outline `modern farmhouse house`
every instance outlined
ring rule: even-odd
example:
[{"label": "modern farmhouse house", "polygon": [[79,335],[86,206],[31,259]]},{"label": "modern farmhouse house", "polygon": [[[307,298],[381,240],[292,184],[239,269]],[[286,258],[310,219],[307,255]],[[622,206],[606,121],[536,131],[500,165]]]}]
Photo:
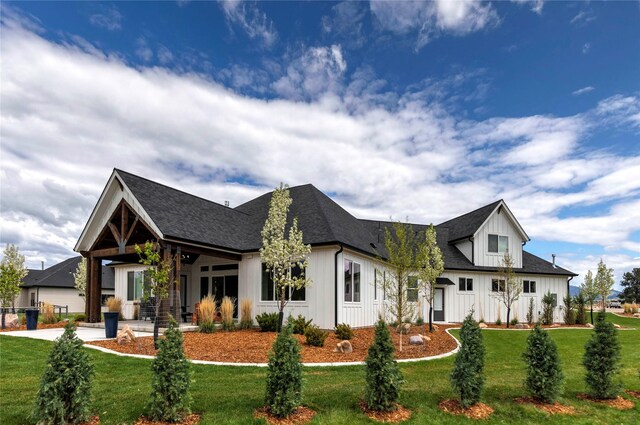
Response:
[{"label": "modern farmhouse house", "polygon": [[[273,285],[260,260],[261,230],[267,217],[271,192],[233,208],[227,207],[116,169],[112,174],[74,249],[89,259],[88,275],[87,314],[89,321],[100,321],[100,298],[102,261],[111,260],[115,273],[115,295],[124,299],[124,317],[133,317],[134,302],[140,299],[144,287],[143,268],[139,263],[133,246],[152,239],[158,243],[165,258],[173,262],[176,283],[161,310],[179,317],[181,310],[193,312],[195,303],[207,294],[253,300],[254,314],[277,310]],[[385,269],[384,230],[391,222],[357,219],[311,184],[289,188],[292,202],[289,217],[297,216],[306,243],[312,246],[307,273],[312,282],[311,286],[292,293],[285,314],[302,314],[323,328],[331,328],[343,322],[355,327],[370,326],[385,309],[384,293],[375,283],[377,270]],[[529,238],[504,201],[500,200],[436,226],[438,243],[445,259],[445,271],[439,279],[433,317],[439,322],[460,322],[473,307],[477,317],[491,322],[499,318],[506,319],[506,310],[491,294],[501,288],[496,268],[507,251],[514,258],[516,271],[523,284],[523,294],[514,306],[513,316],[524,320],[530,298],[534,300],[536,314],[541,308],[541,298],[549,290],[559,302],[568,292],[569,280],[576,274],[522,250]],[[561,320],[560,302],[554,311],[556,320]],[[424,229],[425,225],[415,225],[416,229]],[[425,313],[429,307],[422,301]]]}]

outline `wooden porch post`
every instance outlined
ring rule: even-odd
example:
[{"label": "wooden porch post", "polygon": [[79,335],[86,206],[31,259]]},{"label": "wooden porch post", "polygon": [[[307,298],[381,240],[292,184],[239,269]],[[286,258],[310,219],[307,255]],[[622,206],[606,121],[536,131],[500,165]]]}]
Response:
[{"label": "wooden porch post", "polygon": [[176,321],[181,322],[181,304],[182,306],[181,297],[181,248],[179,245],[176,249],[175,259],[174,274],[173,280],[174,284],[174,317]]},{"label": "wooden porch post", "polygon": [[83,258],[86,262],[86,277],[85,300],[85,319],[87,322],[91,322],[91,293],[92,281],[91,277],[90,256],[83,256]]},{"label": "wooden porch post", "polygon": [[101,321],[101,290],[102,268],[101,259],[91,256],[90,262],[91,278],[91,301],[90,322],[95,323]]}]

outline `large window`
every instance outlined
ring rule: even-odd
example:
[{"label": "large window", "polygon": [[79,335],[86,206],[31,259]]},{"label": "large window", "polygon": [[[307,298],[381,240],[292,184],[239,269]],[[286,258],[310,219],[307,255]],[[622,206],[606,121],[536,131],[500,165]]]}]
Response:
[{"label": "large window", "polygon": [[374,301],[377,301],[378,299],[378,287],[379,281],[378,283],[379,277],[379,273],[378,269],[374,269]]},{"label": "large window", "polygon": [[505,281],[506,280],[498,279],[492,279],[492,291],[495,292],[504,292],[506,288]]},{"label": "large window", "polygon": [[417,302],[418,300],[418,278],[415,276],[410,276],[408,277],[407,286],[407,301],[412,302]]},{"label": "large window", "polygon": [[[278,294],[276,294],[276,288],[271,274],[267,269],[266,265],[263,262],[262,267],[262,274],[261,297],[261,301],[274,301],[278,300]],[[306,288],[294,289],[290,294],[290,287],[285,287],[285,299],[292,301],[306,301]],[[291,269],[291,273],[292,277],[297,277],[301,276],[301,269],[297,266]]]},{"label": "large window", "polygon": [[131,301],[140,300],[143,296],[145,290],[149,290],[150,283],[146,277],[146,273],[143,271],[129,271],[127,275],[127,301]]},{"label": "large window", "polygon": [[508,253],[508,236],[502,236],[494,234],[488,234],[488,251],[491,253]]},{"label": "large window", "polygon": [[473,279],[471,278],[466,278],[462,277],[460,278],[459,279],[459,291],[473,291]]},{"label": "large window", "polygon": [[523,282],[523,293],[536,293],[536,283],[535,281],[525,280]]},{"label": "large window", "polygon": [[360,302],[360,296],[361,268],[360,264],[356,263],[351,260],[344,259],[344,302]]}]

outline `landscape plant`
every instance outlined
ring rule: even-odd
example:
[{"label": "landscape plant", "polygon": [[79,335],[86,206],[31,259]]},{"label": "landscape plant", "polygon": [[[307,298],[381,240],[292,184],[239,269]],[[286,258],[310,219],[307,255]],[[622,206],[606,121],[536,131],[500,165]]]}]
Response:
[{"label": "landscape plant", "polygon": [[542,301],[543,308],[542,315],[542,324],[549,325],[553,324],[554,314],[554,299],[551,293],[548,292],[543,296]]},{"label": "landscape plant", "polygon": [[15,298],[19,295],[22,281],[28,274],[28,270],[25,266],[25,256],[19,253],[19,248],[12,244],[7,244],[3,252],[3,256],[0,262],[0,299],[1,321],[1,328],[5,330],[5,319],[6,309],[14,306]]},{"label": "landscape plant", "polygon": [[251,299],[243,299],[240,304],[241,317],[240,322],[240,329],[251,329],[253,325],[252,310],[252,303]]},{"label": "landscape plant", "polygon": [[391,411],[396,410],[401,388],[404,383],[403,376],[394,357],[394,348],[388,328],[384,321],[381,319],[376,323],[374,341],[368,350],[368,355],[365,362],[365,381],[364,402],[368,410],[379,411]]},{"label": "landscape plant", "polygon": [[532,325],[534,321],[534,299],[533,297],[529,299],[529,301],[528,308],[526,316],[526,320],[528,325]]},{"label": "landscape plant", "polygon": [[592,324],[594,324],[593,305],[598,296],[598,292],[594,282],[593,275],[589,269],[585,275],[582,285],[581,284],[580,293],[584,296],[586,301],[590,307],[590,319]]},{"label": "landscape plant", "polygon": [[[286,230],[287,226],[287,218],[292,201],[289,192],[288,186],[282,184],[274,190],[270,201],[268,215],[261,233],[262,239],[262,246],[260,250],[260,259],[265,266],[274,284],[279,313],[277,327],[279,331],[282,327],[285,308],[289,300],[286,294],[308,286],[311,282],[305,275],[308,264],[308,256],[311,251],[311,246],[303,243],[303,234],[298,227],[298,218],[294,217],[287,236]],[[300,271],[300,275],[293,275],[291,270],[298,267]]]},{"label": "landscape plant", "polygon": [[623,310],[625,314],[633,314],[638,313],[638,304],[634,303],[624,303],[623,306]]},{"label": "landscape plant", "polygon": [[293,334],[305,335],[306,328],[312,324],[312,319],[307,320],[305,317],[299,314],[296,319],[289,315],[288,321],[292,326],[292,330]]},{"label": "landscape plant", "polygon": [[633,268],[631,272],[625,272],[622,277],[620,284],[623,289],[619,296],[621,300],[627,303],[640,303],[640,267],[635,267],[637,268]]},{"label": "landscape plant", "polygon": [[343,340],[350,340],[353,336],[353,331],[350,325],[346,324],[342,323],[344,324],[339,324],[335,327],[334,332],[337,338]]},{"label": "landscape plant", "polygon": [[318,347],[323,347],[326,339],[329,333],[322,330],[316,325],[310,325],[306,327],[304,334],[306,339],[307,345]]},{"label": "landscape plant", "polygon": [[587,322],[586,309],[586,305],[587,301],[583,295],[581,290],[574,298],[575,310],[575,323],[581,325],[585,325]]},{"label": "landscape plant", "polygon": [[418,286],[424,294],[426,300],[429,305],[428,319],[429,325],[429,331],[433,333],[433,306],[435,301],[436,287],[436,280],[441,275],[444,270],[444,262],[442,253],[437,243],[437,234],[434,226],[431,223],[424,233],[423,240],[418,239],[417,254],[417,268]]},{"label": "landscape plant", "polygon": [[217,308],[215,298],[211,295],[207,295],[199,302],[198,323],[200,332],[205,333],[211,333],[215,332],[215,320],[217,313]]},{"label": "landscape plant", "polygon": [[490,293],[492,296],[503,304],[507,309],[507,316],[506,318],[507,328],[509,328],[510,322],[510,315],[513,303],[518,300],[523,290],[522,283],[513,270],[514,261],[509,253],[505,253],[498,268],[498,275],[500,280],[505,281],[503,286],[499,284],[498,291]]},{"label": "landscape plant", "polygon": [[278,313],[269,313],[265,312],[256,316],[256,320],[260,328],[261,332],[273,332],[277,331],[278,321],[279,316]]},{"label": "landscape plant", "polygon": [[88,420],[91,395],[92,380],[94,373],[94,367],[90,360],[89,356],[82,347],[83,341],[78,338],[75,332],[75,326],[71,322],[65,326],[64,333],[55,340],[47,361],[46,368],[42,376],[39,389],[36,396],[36,403],[33,416],[34,421],[39,424],[58,425],[77,424]]},{"label": "landscape plant", "polygon": [[221,317],[223,330],[227,331],[231,331],[235,330],[235,325],[233,317],[234,312],[235,308],[235,303],[233,298],[227,297],[223,297],[221,304],[219,309]]},{"label": "landscape plant", "polygon": [[118,316],[121,321],[122,319],[122,299],[118,297],[109,297],[106,301],[106,305],[108,312],[114,312],[118,313]]},{"label": "landscape plant", "polygon": [[44,302],[41,309],[42,313],[42,323],[45,324],[54,324],[58,322],[58,318],[55,313],[55,310],[53,305],[46,302]]},{"label": "landscape plant", "polygon": [[189,392],[191,381],[190,361],[185,356],[183,345],[183,335],[178,324],[173,317],[169,316],[168,327],[164,334],[165,337],[159,340],[159,349],[155,358],[152,363],[152,390],[146,408],[146,414],[149,419],[157,421],[178,422],[190,413],[191,398]]},{"label": "landscape plant", "polygon": [[593,280],[595,288],[598,295],[602,300],[602,306],[601,310],[605,311],[606,307],[606,303],[609,296],[613,288],[615,282],[613,273],[613,269],[607,267],[602,258],[598,264],[598,266],[596,275]]},{"label": "landscape plant", "polygon": [[583,364],[586,370],[585,379],[591,396],[597,399],[611,399],[617,396],[621,386],[616,380],[620,365],[621,353],[621,346],[618,338],[617,331],[612,323],[605,320],[605,313],[599,312],[591,339],[585,344],[585,352],[583,360]]},{"label": "landscape plant", "polygon": [[450,378],[454,390],[457,394],[461,405],[465,408],[467,408],[479,402],[482,392],[484,384],[484,377],[483,373],[484,367],[485,348],[481,330],[477,323],[473,317],[473,311],[465,319],[460,331],[460,348],[456,356],[453,369]]},{"label": "landscape plant", "polygon": [[86,295],[87,273],[87,261],[85,257],[82,257],[76,269],[73,273],[74,285],[75,289],[78,290],[80,296],[86,303]]},{"label": "landscape plant", "polygon": [[573,297],[568,293],[563,299],[564,306],[563,307],[563,317],[565,325],[574,325],[576,322],[574,307],[574,301]]},{"label": "landscape plant", "polygon": [[269,354],[269,360],[267,372],[265,402],[272,415],[280,418],[289,417],[301,403],[302,395],[302,368],[300,346],[297,340],[292,336],[291,325],[286,325],[278,335]]},{"label": "landscape plant", "polygon": [[547,403],[554,403],[562,392],[562,388],[564,377],[561,367],[560,361],[556,344],[547,332],[537,323],[535,327],[531,332],[527,339],[526,351],[522,354],[526,365],[526,372],[525,387],[532,397],[537,401]]}]

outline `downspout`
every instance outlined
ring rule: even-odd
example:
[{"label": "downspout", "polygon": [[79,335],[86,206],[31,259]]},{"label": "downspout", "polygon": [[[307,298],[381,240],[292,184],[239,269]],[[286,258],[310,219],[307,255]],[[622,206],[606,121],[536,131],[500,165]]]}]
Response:
[{"label": "downspout", "polygon": [[340,243],[340,248],[335,254],[334,260],[335,266],[334,291],[335,289],[334,306],[334,318],[335,326],[339,325],[338,324],[338,257],[343,251],[343,247]]},{"label": "downspout", "polygon": [[570,284],[571,280],[576,276],[573,276],[569,277],[569,278],[567,282],[567,295],[570,295]]},{"label": "downspout", "polygon": [[475,265],[474,254],[474,239],[475,238],[471,237],[467,240],[469,240],[472,246],[472,256],[471,260],[473,265]]}]

